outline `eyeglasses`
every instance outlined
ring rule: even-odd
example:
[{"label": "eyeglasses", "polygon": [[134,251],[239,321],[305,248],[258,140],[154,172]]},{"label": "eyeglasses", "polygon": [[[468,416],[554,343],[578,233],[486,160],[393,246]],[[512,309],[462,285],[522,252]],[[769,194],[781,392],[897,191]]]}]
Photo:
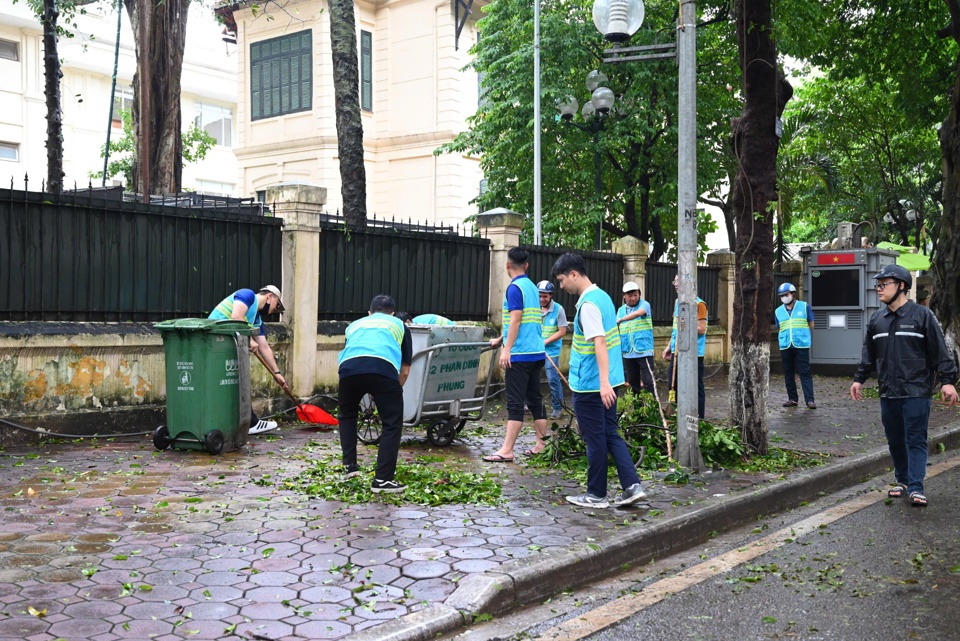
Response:
[{"label": "eyeglasses", "polygon": [[876,289],[879,291],[883,290],[886,286],[895,284],[898,282],[896,281],[887,281],[889,282],[879,283],[879,281],[876,285]]}]

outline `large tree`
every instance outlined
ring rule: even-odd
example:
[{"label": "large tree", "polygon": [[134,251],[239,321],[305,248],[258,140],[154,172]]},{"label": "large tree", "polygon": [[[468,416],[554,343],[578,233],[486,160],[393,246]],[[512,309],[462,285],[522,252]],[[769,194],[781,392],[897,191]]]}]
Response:
[{"label": "large tree", "polygon": [[733,208],[736,221],[736,279],[730,372],[730,401],[731,419],[741,427],[744,442],[756,453],[765,454],[768,446],[766,414],[769,367],[773,258],[773,226],[777,197],[776,161],[779,146],[778,121],[792,95],[792,88],[780,68],[772,29],[771,0],[737,0],[734,15],[743,81],[744,105],[742,115],[732,121],[733,150],[738,161],[737,172],[733,187]]},{"label": "large tree", "polygon": [[132,189],[147,198],[152,194],[179,192],[181,185],[182,159],[181,125],[182,119],[180,100],[181,90],[181,78],[190,0],[128,0],[125,4],[132,26],[138,63],[133,83],[134,97],[132,108],[133,128],[137,150],[134,160]]},{"label": "large tree", "polygon": [[59,193],[63,187],[63,153],[62,110],[60,84],[62,74],[57,43],[58,33],[58,22],[60,13],[57,0],[43,0],[43,10],[41,18],[43,26],[43,50],[45,85],[44,89],[47,111],[47,169],[46,190],[53,193]]},{"label": "large tree", "polygon": [[336,122],[343,207],[343,216],[350,223],[361,224],[366,222],[366,181],[364,161],[363,134],[359,101],[359,74],[354,11],[354,0],[329,0],[329,8]]}]

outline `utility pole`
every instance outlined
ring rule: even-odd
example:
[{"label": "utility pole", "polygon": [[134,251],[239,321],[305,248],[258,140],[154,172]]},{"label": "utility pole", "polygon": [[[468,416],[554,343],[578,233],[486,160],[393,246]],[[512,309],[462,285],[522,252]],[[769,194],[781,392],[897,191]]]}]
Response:
[{"label": "utility pole", "polygon": [[677,369],[678,435],[677,460],[680,465],[699,472],[705,467],[699,445],[698,420],[698,349],[696,292],[697,274],[697,177],[696,102],[696,0],[681,0],[677,34],[677,49],[679,73],[678,156],[678,325],[675,364]]},{"label": "utility pole", "polygon": [[541,92],[540,69],[540,0],[534,0],[534,92],[535,96],[534,109],[534,245],[542,245],[542,199],[541,132]]}]

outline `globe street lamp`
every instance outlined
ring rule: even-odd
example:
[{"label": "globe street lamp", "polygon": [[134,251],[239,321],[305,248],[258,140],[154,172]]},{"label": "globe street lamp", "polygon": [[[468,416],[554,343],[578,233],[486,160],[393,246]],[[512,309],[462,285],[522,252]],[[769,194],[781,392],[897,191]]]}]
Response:
[{"label": "globe street lamp", "polygon": [[[562,120],[568,124],[581,130],[593,134],[595,174],[595,197],[597,202],[602,204],[602,162],[599,141],[599,133],[604,130],[610,112],[615,102],[615,96],[612,90],[603,85],[609,80],[606,75],[599,71],[595,70],[587,74],[586,83],[587,88],[591,93],[591,98],[585,103],[580,111],[584,124],[576,123],[573,119],[578,110],[579,104],[575,97],[569,96],[557,102],[557,107]],[[602,218],[596,222],[595,245],[597,250],[602,249]]]}]

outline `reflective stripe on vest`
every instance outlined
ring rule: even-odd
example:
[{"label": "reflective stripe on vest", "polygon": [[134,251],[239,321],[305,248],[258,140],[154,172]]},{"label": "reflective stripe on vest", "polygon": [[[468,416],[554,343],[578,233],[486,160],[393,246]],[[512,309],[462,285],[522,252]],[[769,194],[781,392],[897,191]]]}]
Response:
[{"label": "reflective stripe on vest", "polygon": [[[528,277],[524,276],[516,279],[512,284],[520,288],[523,299],[522,315],[517,338],[511,350],[511,355],[530,354],[545,354],[542,330],[542,314],[539,301],[539,291]],[[505,291],[502,307],[502,336],[506,339],[510,324],[510,313]]]},{"label": "reflective stripe on vest", "polygon": [[578,392],[600,392],[600,380],[594,340],[585,338],[580,319],[580,312],[583,305],[592,304],[600,310],[602,322],[605,333],[609,364],[609,382],[612,387],[622,385],[625,381],[623,365],[620,349],[620,335],[616,322],[616,310],[610,297],[603,290],[596,288],[586,293],[578,304],[574,324],[573,347],[570,359],[569,382],[571,390]]},{"label": "reflective stripe on vest", "polygon": [[[678,324],[678,308],[679,304],[678,300],[675,304],[673,315],[672,330],[670,342],[670,348],[674,353],[676,350],[676,343]],[[702,335],[698,335],[698,357],[703,357],[705,354],[706,334]],[[703,301],[698,296],[696,300],[697,306],[705,301]]]},{"label": "reflective stripe on vest", "polygon": [[[653,324],[650,312],[642,316],[620,323],[619,330],[621,337],[621,348],[623,353],[652,354],[654,346]],[[625,305],[621,306],[617,313],[618,320],[640,309],[640,302],[636,307],[630,308]]]},{"label": "reflective stripe on vest", "polygon": [[[218,320],[227,319],[231,319],[234,307],[235,297],[238,293],[245,290],[238,290],[219,303],[208,318]],[[259,329],[262,324],[258,311],[256,294],[254,292],[254,304],[248,308],[245,314],[245,319],[250,328]]]},{"label": "reflective stripe on vest", "polygon": [[796,301],[792,311],[787,311],[785,304],[776,309],[776,316],[779,326],[778,338],[780,350],[792,347],[806,349],[811,347],[811,333],[809,327],[807,305],[802,301]]},{"label": "reflective stripe on vest", "polygon": [[360,357],[373,357],[388,361],[399,373],[401,366],[401,347],[404,335],[404,323],[390,314],[375,313],[350,324],[345,331],[346,341],[345,347],[338,356],[338,366],[348,359]]},{"label": "reflective stripe on vest", "polygon": [[[552,310],[542,315],[542,338],[545,340],[554,335],[559,330],[558,319],[560,307],[555,302],[551,302]],[[549,344],[545,344],[545,349],[546,353],[555,359],[560,354],[562,347],[562,338]]]}]

